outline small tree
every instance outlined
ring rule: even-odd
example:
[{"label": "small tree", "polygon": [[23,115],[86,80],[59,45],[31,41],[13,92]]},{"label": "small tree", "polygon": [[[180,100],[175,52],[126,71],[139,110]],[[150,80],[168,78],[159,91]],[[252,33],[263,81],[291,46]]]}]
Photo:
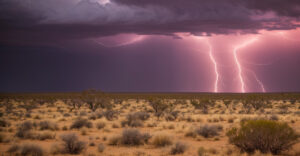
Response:
[{"label": "small tree", "polygon": [[229,100],[224,100],[223,102],[226,107],[228,108],[231,103],[231,101]]},{"label": "small tree", "polygon": [[86,103],[89,108],[90,109],[94,112],[99,108],[105,109],[103,108],[110,109],[112,108],[112,106],[110,98],[107,97],[103,94],[105,93],[93,91],[83,92],[83,97]]},{"label": "small tree", "polygon": [[159,99],[151,101],[150,100],[150,105],[153,109],[155,114],[153,114],[157,117],[158,121],[159,119],[164,113],[164,112],[168,107],[169,106],[165,103],[164,102],[163,100]]},{"label": "small tree", "polygon": [[207,114],[208,112],[208,106],[210,106],[214,104],[211,100],[207,99],[204,99],[200,100],[191,100],[191,104],[196,108],[194,109],[201,109],[204,114]]}]

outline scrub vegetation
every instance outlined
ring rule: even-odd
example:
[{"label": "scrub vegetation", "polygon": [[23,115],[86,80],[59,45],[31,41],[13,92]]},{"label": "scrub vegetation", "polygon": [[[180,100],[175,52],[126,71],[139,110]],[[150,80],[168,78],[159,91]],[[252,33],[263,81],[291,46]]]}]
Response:
[{"label": "scrub vegetation", "polygon": [[25,156],[34,155],[38,156],[47,155],[111,155],[115,156],[124,155],[149,155],[153,156],[160,155],[197,155],[201,156],[218,155],[222,156],[255,155],[279,155],[296,156],[300,155],[300,144],[299,140],[300,128],[300,94],[291,93],[287,94],[169,94],[120,94],[106,93],[91,90],[79,93],[19,94],[0,94],[0,154],[5,155],[18,155]]}]

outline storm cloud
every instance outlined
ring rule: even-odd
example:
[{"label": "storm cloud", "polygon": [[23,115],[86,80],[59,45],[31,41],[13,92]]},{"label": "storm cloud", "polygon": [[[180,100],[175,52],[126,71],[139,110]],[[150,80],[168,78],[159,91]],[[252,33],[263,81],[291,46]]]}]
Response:
[{"label": "storm cloud", "polygon": [[1,23],[0,36],[0,42],[5,43],[33,42],[37,43],[41,42],[58,42],[67,40],[95,38],[103,36],[107,36],[124,33],[147,34],[173,35],[177,32],[185,32],[198,35],[227,34],[236,33],[257,33],[261,30],[287,30],[299,27],[298,21],[300,14],[300,2],[296,0],[265,0],[263,1],[253,0],[155,0],[84,0],[3,0],[0,3],[0,19]]}]

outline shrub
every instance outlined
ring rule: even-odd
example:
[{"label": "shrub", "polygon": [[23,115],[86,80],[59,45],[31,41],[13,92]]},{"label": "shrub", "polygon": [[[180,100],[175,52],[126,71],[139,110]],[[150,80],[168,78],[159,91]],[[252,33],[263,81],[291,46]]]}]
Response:
[{"label": "shrub", "polygon": [[186,137],[190,137],[195,138],[197,137],[197,134],[195,130],[189,129],[191,130],[188,130],[185,134]]},{"label": "shrub", "polygon": [[196,129],[196,132],[197,134],[202,136],[206,138],[211,137],[213,137],[219,135],[218,132],[220,129],[219,130],[218,126],[214,125],[203,125],[205,126],[201,126],[201,127]]},{"label": "shrub", "polygon": [[42,121],[39,123],[40,129],[41,130],[58,130],[59,129],[57,124],[50,121]]},{"label": "shrub", "polygon": [[145,134],[140,133],[137,129],[124,129],[121,136],[117,136],[111,137],[108,144],[111,145],[117,145],[121,144],[125,145],[134,146],[140,145],[146,143],[148,143],[148,140],[152,137],[147,133],[143,133]]},{"label": "shrub", "polygon": [[63,126],[62,129],[63,131],[67,131],[68,129],[68,127],[67,126]]},{"label": "shrub", "polygon": [[111,137],[108,141],[108,145],[112,145],[115,146],[121,144],[122,140],[122,137],[120,136],[115,136]]},{"label": "shrub", "polygon": [[183,143],[179,142],[177,142],[174,147],[171,148],[170,154],[174,155],[177,154],[182,154],[186,151],[187,147],[187,145]]},{"label": "shrub", "polygon": [[33,144],[26,144],[22,145],[21,147],[19,147],[15,145],[15,146],[10,148],[10,153],[14,153],[15,152],[11,152],[12,151],[19,152],[21,156],[42,156],[44,155],[44,151],[43,150],[40,146]]},{"label": "shrub", "polygon": [[0,143],[4,142],[5,138],[5,136],[4,135],[0,133]]},{"label": "shrub", "polygon": [[96,125],[97,129],[101,129],[105,127],[106,125],[106,123],[104,122],[98,122]]},{"label": "shrub", "polygon": [[10,123],[2,119],[0,119],[0,127],[9,127],[10,125]]},{"label": "shrub", "polygon": [[146,112],[137,112],[133,113],[134,116],[139,119],[143,121],[147,121],[145,120],[149,119],[150,115]]},{"label": "shrub", "polygon": [[14,153],[15,153],[19,151],[20,150],[20,146],[16,144],[13,144],[15,145],[11,145],[8,149],[7,152],[10,153],[11,156],[13,152]]},{"label": "shrub", "polygon": [[107,120],[112,121],[113,119],[117,119],[118,118],[117,114],[118,116],[118,112],[113,110],[108,110],[103,113],[103,114]]},{"label": "shrub", "polygon": [[76,134],[72,133],[68,134],[65,134],[61,136],[62,142],[63,140],[63,145],[64,147],[62,152],[64,153],[73,154],[79,154],[85,149],[86,145],[86,143],[78,140],[78,138]]},{"label": "shrub", "polygon": [[125,129],[124,131],[123,129],[122,138],[122,144],[127,145],[139,145],[143,144],[143,135],[136,129]]},{"label": "shrub", "polygon": [[102,153],[105,149],[105,148],[104,144],[100,143],[98,146],[98,152]]},{"label": "shrub", "polygon": [[153,108],[154,112],[154,115],[157,117],[158,121],[163,114],[164,114],[165,110],[169,109],[168,108],[168,106],[163,100],[159,99],[155,99],[157,100],[153,100],[149,102],[150,106]]},{"label": "shrub", "polygon": [[277,121],[263,120],[249,120],[241,123],[241,129],[233,128],[226,133],[229,138],[229,142],[233,144],[239,148],[243,151],[250,153],[252,153],[256,150],[262,151],[260,152],[265,153],[271,152],[273,154],[278,154],[282,151],[289,149],[291,146],[297,142],[298,135],[296,134],[294,130],[285,123],[275,122]]},{"label": "shrub", "polygon": [[279,120],[279,117],[276,115],[274,114],[270,116],[270,120],[274,120],[275,121]]},{"label": "shrub", "polygon": [[45,133],[41,133],[38,135],[38,139],[41,140],[54,139],[55,139],[55,136],[57,135],[50,133],[52,132],[43,132]]},{"label": "shrub", "polygon": [[50,149],[50,153],[54,155],[62,153],[63,149],[59,144],[55,143],[53,144],[52,144]]},{"label": "shrub", "polygon": [[163,134],[158,134],[160,135],[156,135],[153,140],[153,142],[152,142],[154,146],[159,147],[163,147],[169,145],[171,145],[172,144],[171,137],[168,136]]},{"label": "shrub", "polygon": [[19,126],[15,135],[20,138],[27,138],[28,135],[30,135],[30,131],[33,127],[33,126],[32,122],[28,121],[24,121],[26,122],[21,123]]},{"label": "shrub", "polygon": [[122,121],[121,124],[123,127],[127,125],[131,127],[142,127],[143,125],[143,120],[145,120],[145,117],[139,113],[137,111],[136,113],[132,113],[127,115],[126,118],[126,120]]},{"label": "shrub", "polygon": [[119,125],[117,123],[113,123],[112,126],[112,128],[119,128]]},{"label": "shrub", "polygon": [[197,151],[198,155],[199,156],[205,156],[207,152],[203,147],[199,147]]},{"label": "shrub", "polygon": [[79,129],[83,127],[92,128],[92,123],[86,119],[80,118],[79,118],[75,120],[70,127],[70,129],[75,129],[73,128]]}]

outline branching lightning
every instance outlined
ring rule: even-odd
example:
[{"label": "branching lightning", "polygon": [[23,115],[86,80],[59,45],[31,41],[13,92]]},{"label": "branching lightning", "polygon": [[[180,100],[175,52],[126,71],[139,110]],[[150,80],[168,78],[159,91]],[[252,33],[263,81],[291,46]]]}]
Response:
[{"label": "branching lightning", "polygon": [[254,77],[260,86],[262,90],[262,92],[266,92],[266,90],[262,82],[260,81],[255,73],[255,72],[252,71],[252,72],[254,76]]},{"label": "branching lightning", "polygon": [[206,42],[209,48],[209,55],[210,59],[214,66],[215,76],[216,76],[214,86],[214,92],[218,92],[219,75],[218,69],[218,65],[215,58],[214,57],[212,47],[210,43],[208,43],[210,42],[206,40]]},{"label": "branching lightning", "polygon": [[257,41],[257,38],[254,38],[250,40],[241,44],[241,45],[236,46],[233,51],[233,52],[235,63],[238,69],[238,76],[240,81],[241,87],[241,92],[244,93],[246,92],[245,88],[245,84],[243,76],[243,70],[238,57],[237,54],[238,50],[247,46],[250,44],[251,44],[256,41]]}]

